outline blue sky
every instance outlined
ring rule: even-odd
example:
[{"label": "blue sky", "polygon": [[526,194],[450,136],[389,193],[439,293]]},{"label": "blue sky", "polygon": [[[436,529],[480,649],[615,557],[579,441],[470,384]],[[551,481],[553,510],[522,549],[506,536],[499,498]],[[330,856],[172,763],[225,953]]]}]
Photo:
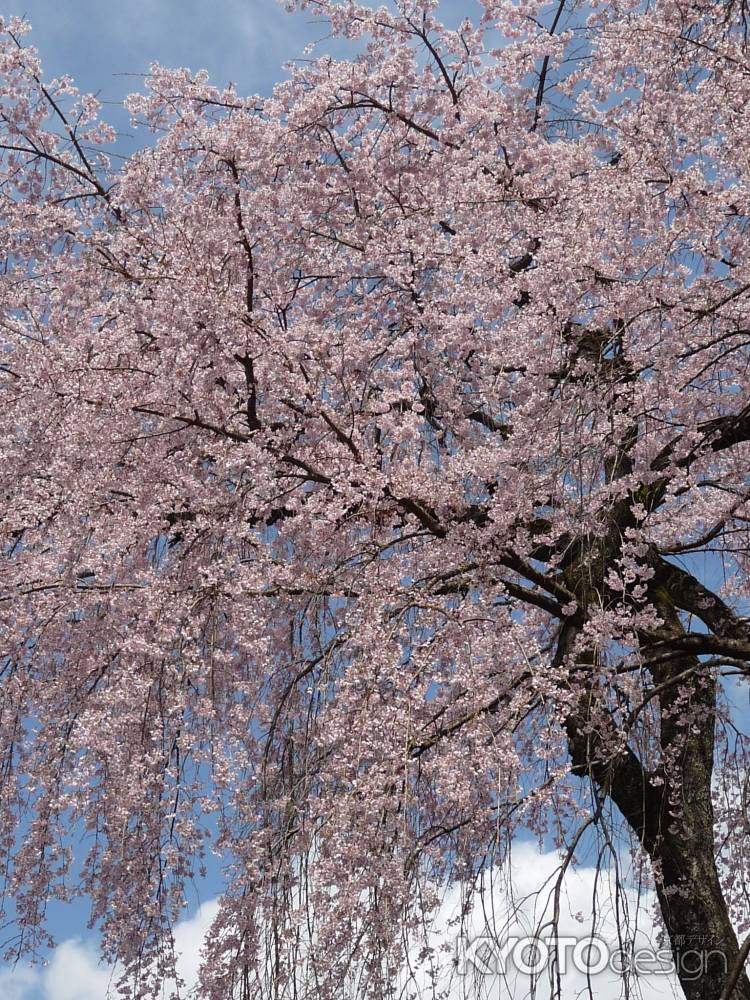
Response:
[{"label": "blue sky", "polygon": [[[241,94],[269,94],[274,82],[284,77],[283,64],[302,55],[305,44],[325,38],[326,26],[311,14],[288,14],[276,0],[152,0],[123,0],[119,3],[88,0],[12,0],[1,13],[24,15],[34,28],[29,40],[40,51],[46,79],[63,74],[71,75],[81,91],[95,93],[105,105],[102,115],[120,131],[128,128],[129,117],[117,106],[127,94],[141,89],[141,80],[153,61],[169,67],[188,67],[194,71],[206,69],[217,86],[233,82]],[[129,152],[143,140],[123,137],[119,143],[122,152]],[[327,41],[325,50],[335,50],[338,46]]]},{"label": "blue sky", "polygon": [[[119,105],[127,94],[141,89],[142,78],[153,61],[165,66],[207,70],[213,83],[220,87],[232,81],[241,95],[269,94],[274,84],[285,77],[284,64],[303,55],[306,44],[319,43],[318,52],[341,56],[352,50],[350,44],[327,37],[326,22],[309,12],[287,12],[278,0],[128,0],[4,0],[0,14],[25,16],[34,29],[26,41],[39,49],[46,79],[63,74],[71,75],[81,92],[96,94],[105,106],[101,115],[121,133],[117,148],[123,155],[131,152],[147,140],[130,132],[130,118]],[[479,11],[477,0],[441,0],[440,15],[451,27]]]},{"label": "blue sky", "polygon": [[70,73],[84,90],[100,91],[103,98],[116,100],[138,85],[137,79],[124,75],[144,73],[153,60],[165,65],[207,69],[216,82],[235,81],[239,90],[249,93],[266,91],[281,74],[281,64],[300,52],[307,42],[323,35],[323,26],[309,15],[289,15],[273,0],[214,0],[209,4],[195,0],[124,0],[123,4],[103,3],[99,0],[19,0],[10,7],[13,13],[25,15],[33,26],[32,40],[41,52],[47,74]]},{"label": "blue sky", "polygon": [[[146,72],[151,62],[207,70],[215,84],[235,83],[240,93],[267,93],[283,73],[283,63],[301,55],[305,44],[326,37],[325,23],[308,12],[290,14],[275,0],[137,0],[122,0],[121,4],[91,0],[12,0],[0,13],[25,15],[33,27],[32,42],[40,51],[47,76],[69,73],[83,91],[100,92],[101,100],[117,100],[138,87],[137,75]],[[478,8],[474,0],[444,0],[440,13],[451,25]],[[341,44],[326,40],[320,48],[338,55],[344,50]]]}]

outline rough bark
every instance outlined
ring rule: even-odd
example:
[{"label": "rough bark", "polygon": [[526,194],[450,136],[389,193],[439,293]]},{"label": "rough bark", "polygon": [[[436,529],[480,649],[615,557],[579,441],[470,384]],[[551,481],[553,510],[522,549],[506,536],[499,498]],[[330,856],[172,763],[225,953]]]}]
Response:
[{"label": "rough bark", "polygon": [[[658,774],[648,774],[635,753],[628,747],[613,760],[600,752],[604,734],[592,735],[587,726],[594,703],[594,692],[566,722],[574,774],[587,777],[614,802],[650,858],[656,877],[656,891],[677,974],[687,1000],[723,1000],[733,970],[741,960],[739,946],[721,887],[714,851],[714,817],[711,794],[714,757],[716,683],[695,670],[691,684],[689,726],[684,723],[685,707],[678,704],[678,683],[670,683],[698,665],[695,657],[683,657],[654,670],[654,681],[664,688],[660,697],[662,755],[666,758],[674,755],[679,765]],[[684,633],[679,618],[664,590],[656,597],[667,632],[676,638]],[[741,971],[729,995],[732,1000],[750,1000],[750,979]],[[572,647],[573,631],[561,637],[561,649]]]}]

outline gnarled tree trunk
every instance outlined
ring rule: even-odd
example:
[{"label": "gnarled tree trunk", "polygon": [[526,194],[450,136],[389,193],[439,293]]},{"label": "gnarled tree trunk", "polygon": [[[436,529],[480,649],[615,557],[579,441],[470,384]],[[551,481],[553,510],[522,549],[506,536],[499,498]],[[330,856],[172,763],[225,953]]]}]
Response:
[{"label": "gnarled tree trunk", "polygon": [[[750,979],[738,967],[743,961],[717,870],[712,789],[715,736],[716,685],[714,679],[699,673],[697,657],[671,658],[665,666],[653,668],[655,684],[660,690],[660,737],[662,758],[676,761],[671,766],[649,774],[630,748],[613,758],[598,752],[604,741],[588,732],[587,722],[592,716],[593,697],[581,702],[578,713],[566,721],[574,773],[589,777],[616,805],[648,854],[656,877],[656,891],[677,974],[687,1000],[750,1000]],[[685,634],[679,619],[665,592],[653,596],[669,634],[676,638]],[[680,679],[690,676],[688,701],[678,705]],[[572,645],[573,631],[561,638],[561,648]]]}]

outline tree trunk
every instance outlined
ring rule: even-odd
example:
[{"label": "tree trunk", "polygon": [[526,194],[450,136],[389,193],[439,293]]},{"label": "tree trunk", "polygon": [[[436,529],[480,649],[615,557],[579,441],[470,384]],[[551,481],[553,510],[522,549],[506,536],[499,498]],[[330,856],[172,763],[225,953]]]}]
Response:
[{"label": "tree trunk", "polygon": [[[591,777],[600,791],[612,799],[647,852],[656,876],[657,894],[677,973],[687,1000],[721,1000],[739,961],[740,950],[722,891],[714,851],[715,830],[711,791],[714,758],[716,683],[693,657],[683,657],[653,671],[654,683],[662,688],[660,738],[663,759],[675,758],[676,764],[660,770],[656,783],[629,747],[614,760],[598,751],[602,743],[586,724],[592,707],[592,691],[582,700],[578,711],[566,724],[574,774]],[[684,633],[676,611],[665,602],[659,609],[668,631],[674,636]],[[740,972],[730,994],[731,1000],[750,1000],[750,981],[745,971]],[[684,702],[685,683],[678,681],[693,667],[688,704]],[[560,645],[572,647],[573,635],[567,635]],[[684,701],[678,701],[681,686]]]}]

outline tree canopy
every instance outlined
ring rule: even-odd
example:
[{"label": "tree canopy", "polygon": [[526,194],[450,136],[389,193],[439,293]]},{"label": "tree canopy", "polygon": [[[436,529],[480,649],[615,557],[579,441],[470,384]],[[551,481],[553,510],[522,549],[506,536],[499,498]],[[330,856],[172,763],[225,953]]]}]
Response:
[{"label": "tree canopy", "polygon": [[207,849],[222,853],[227,885],[206,949],[201,997],[341,997],[345,988],[372,1000],[390,997],[406,940],[417,939],[445,883],[470,883],[504,858],[514,833],[526,829],[557,844],[569,863],[584,831],[596,831],[613,866],[626,835],[650,873],[675,957],[685,936],[708,933],[717,951],[703,978],[681,982],[689,1000],[750,999],[737,932],[748,932],[747,734],[730,701],[750,676],[749,579],[750,456],[749,299],[750,78],[745,0],[560,0],[559,4],[484,1],[475,21],[444,28],[433,0],[403,0],[375,10],[346,0],[303,3],[357,46],[351,58],[300,61],[268,97],[244,97],[197,74],[155,66],[128,110],[155,137],[121,165],[106,153],[115,136],[68,78],[46,82],[22,21],[3,22],[0,55],[0,338],[2,577],[0,584],[0,870],[18,922],[9,950],[24,955],[44,945],[47,901],[86,894],[108,958],[120,960],[132,996],[150,996],[171,973],[171,928]]}]

